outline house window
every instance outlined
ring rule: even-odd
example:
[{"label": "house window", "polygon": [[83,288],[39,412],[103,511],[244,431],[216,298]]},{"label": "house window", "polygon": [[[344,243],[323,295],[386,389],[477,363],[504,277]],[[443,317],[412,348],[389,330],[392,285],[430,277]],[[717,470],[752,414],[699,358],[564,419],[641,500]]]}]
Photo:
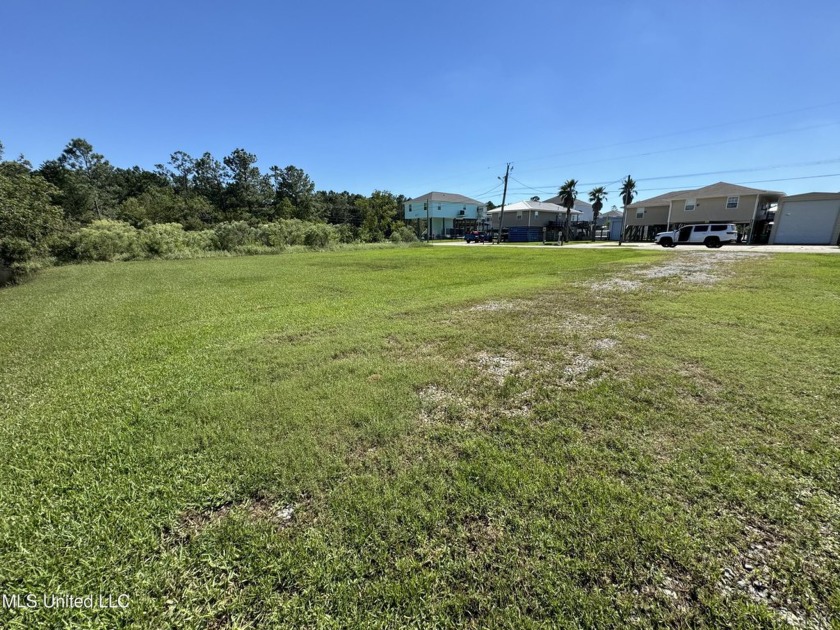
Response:
[{"label": "house window", "polygon": [[412,212],[412,206],[410,203],[408,208],[409,210],[409,212]]},{"label": "house window", "polygon": [[465,210],[460,210],[459,214],[460,216],[464,216],[465,214]]},{"label": "house window", "polygon": [[687,212],[691,212],[695,210],[696,206],[696,199],[687,199],[685,203],[684,211]]},{"label": "house window", "polygon": [[539,216],[539,211],[534,211],[534,215],[533,213],[534,218],[538,218]]},{"label": "house window", "polygon": [[518,211],[516,215],[517,220],[518,219],[522,219],[522,212],[520,211]]},{"label": "house window", "polygon": [[438,211],[441,211],[442,206],[439,203],[438,207]]},{"label": "house window", "polygon": [[727,198],[726,208],[729,209],[735,209],[738,207],[739,201],[739,197],[737,196],[732,196]]},{"label": "house window", "polygon": [[645,214],[645,208],[641,208],[636,210],[636,219],[643,219]]}]

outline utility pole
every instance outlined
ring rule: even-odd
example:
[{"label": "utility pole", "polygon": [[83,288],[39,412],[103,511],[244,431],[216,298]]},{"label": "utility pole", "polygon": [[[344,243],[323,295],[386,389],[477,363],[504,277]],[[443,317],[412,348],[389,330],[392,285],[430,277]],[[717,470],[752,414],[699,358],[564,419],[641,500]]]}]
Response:
[{"label": "utility pole", "polygon": [[510,163],[507,163],[506,168],[506,172],[503,179],[504,183],[503,196],[502,202],[500,210],[499,221],[499,230],[497,240],[497,244],[501,244],[502,235],[502,231],[504,210],[506,199],[506,192],[507,190],[509,173],[512,169]]}]

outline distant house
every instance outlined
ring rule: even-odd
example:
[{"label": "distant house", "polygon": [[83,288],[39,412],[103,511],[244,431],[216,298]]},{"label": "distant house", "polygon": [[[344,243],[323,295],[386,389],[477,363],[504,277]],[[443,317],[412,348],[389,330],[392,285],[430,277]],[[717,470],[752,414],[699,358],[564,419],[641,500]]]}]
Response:
[{"label": "distant house", "polygon": [[[574,210],[578,213],[572,212],[573,217],[572,221],[585,222],[591,222],[593,218],[593,213],[592,206],[588,203],[580,199],[575,199]],[[545,203],[553,203],[558,205],[562,205],[560,196],[555,196],[545,201]]]},{"label": "distant house", "polygon": [[625,223],[625,239],[631,241],[652,240],[656,233],[688,224],[720,222],[735,223],[739,228],[739,233],[746,234],[751,242],[766,242],[773,219],[774,206],[784,194],[780,192],[757,189],[722,182],[696,189],[675,191],[628,205]]},{"label": "distant house", "polygon": [[612,210],[605,212],[601,212],[598,217],[597,224],[599,226],[607,226],[613,221],[617,220],[621,220],[623,216],[623,212],[619,210]]},{"label": "distant house", "polygon": [[779,201],[772,230],[769,239],[769,244],[840,244],[840,193],[821,193],[817,192],[783,197]]},{"label": "distant house", "polygon": [[486,229],[487,225],[486,207],[484,203],[459,194],[439,192],[431,192],[419,197],[404,202],[404,216],[409,225],[413,225],[418,235],[425,234],[427,219],[430,226],[429,232],[432,238],[446,238],[462,236],[467,230]]},{"label": "distant house", "polygon": [[[554,203],[527,200],[505,205],[503,221],[503,228],[518,227],[555,227],[565,221],[566,209]],[[492,229],[498,229],[501,208],[497,207],[487,213]],[[579,216],[580,211],[572,209],[571,216],[573,221]]]}]

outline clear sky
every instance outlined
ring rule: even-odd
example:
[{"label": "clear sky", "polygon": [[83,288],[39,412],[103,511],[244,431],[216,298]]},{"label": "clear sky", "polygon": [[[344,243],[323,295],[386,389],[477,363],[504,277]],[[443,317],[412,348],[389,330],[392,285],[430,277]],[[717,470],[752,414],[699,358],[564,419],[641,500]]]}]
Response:
[{"label": "clear sky", "polygon": [[[515,163],[508,200],[552,196],[565,179],[576,178],[583,193],[601,182],[616,191],[616,182],[629,173],[639,182],[640,198],[722,180],[791,193],[840,189],[840,3],[836,0],[703,0],[611,0],[522,2],[476,1],[253,1],[31,1],[0,4],[0,137],[10,158],[22,153],[36,165],[59,154],[71,137],[83,137],[116,166],[152,168],[178,149],[196,156],[208,150],[219,159],[238,146],[258,155],[261,168],[294,164],[309,173],[318,188],[367,193],[379,188],[413,197],[437,189],[499,202],[505,162]],[[619,200],[613,192],[606,207]]]}]

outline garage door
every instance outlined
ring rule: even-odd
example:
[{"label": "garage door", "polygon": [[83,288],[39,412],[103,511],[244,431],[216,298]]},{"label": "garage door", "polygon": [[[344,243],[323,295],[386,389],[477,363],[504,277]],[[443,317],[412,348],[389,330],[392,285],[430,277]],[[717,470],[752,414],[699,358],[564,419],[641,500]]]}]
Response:
[{"label": "garage door", "polygon": [[808,202],[789,202],[782,205],[782,216],[776,218],[778,225],[775,243],[780,244],[831,244],[832,233],[840,212],[840,204],[836,201],[812,201]]}]

